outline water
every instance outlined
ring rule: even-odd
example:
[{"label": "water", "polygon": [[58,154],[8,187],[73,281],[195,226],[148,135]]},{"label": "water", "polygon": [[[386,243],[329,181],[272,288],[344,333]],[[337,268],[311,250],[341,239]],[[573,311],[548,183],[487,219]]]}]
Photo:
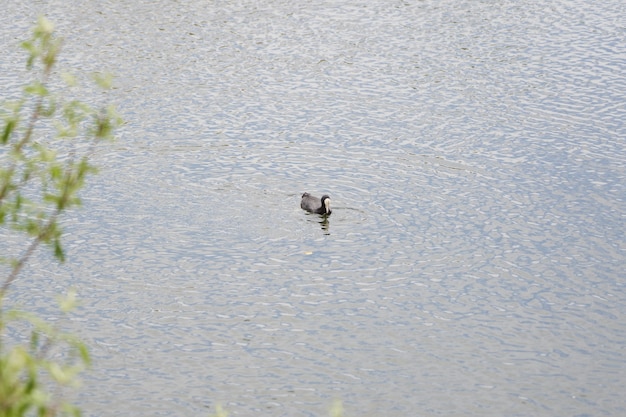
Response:
[{"label": "water", "polygon": [[[102,149],[95,159],[103,169],[84,194],[85,208],[67,218],[68,264],[59,267],[42,255],[15,287],[12,297],[53,320],[59,315],[50,303],[69,286],[77,287],[83,307],[67,325],[89,342],[95,362],[79,395],[85,415],[208,415],[219,402],[233,415],[323,416],[337,397],[343,401],[346,415],[617,416],[625,414],[626,297],[624,293],[626,138],[625,7],[621,2],[444,1],[288,2],[212,4],[198,1],[82,3],[52,1],[10,5],[0,22],[3,51],[24,37],[38,11],[46,11],[66,38],[63,64],[86,72],[106,68],[117,74],[116,88],[107,99],[116,101],[126,120],[116,144]],[[301,212],[298,199],[303,191],[331,194],[334,213],[326,220]],[[0,63],[2,84],[16,87],[21,81],[22,55],[11,50]]]}]

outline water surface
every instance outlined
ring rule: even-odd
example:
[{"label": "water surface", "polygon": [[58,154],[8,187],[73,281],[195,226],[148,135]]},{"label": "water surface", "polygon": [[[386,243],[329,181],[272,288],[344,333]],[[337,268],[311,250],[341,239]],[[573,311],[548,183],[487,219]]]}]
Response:
[{"label": "water surface", "polygon": [[[625,386],[626,298],[624,293],[626,184],[625,32],[623,2],[427,1],[211,3],[190,0],[178,2],[29,2],[10,5],[0,21],[0,40],[7,57],[0,61],[2,85],[16,88],[23,79],[20,53],[12,49],[26,34],[38,12],[46,12],[66,38],[62,64],[83,72],[106,68],[117,74],[115,90],[106,98],[117,102],[126,120],[116,144],[101,149],[94,161],[103,168],[84,193],[84,209],[69,216],[66,223],[69,263],[59,267],[42,255],[14,289],[13,299],[55,320],[58,314],[50,302],[69,285],[78,288],[83,307],[68,324],[90,344],[95,361],[78,398],[86,416],[149,415],[207,415],[219,402],[233,415],[326,416],[334,398],[342,399],[346,415],[545,416],[620,416],[626,412],[621,386]],[[328,221],[300,211],[299,198],[303,191],[331,194],[334,206]]]}]

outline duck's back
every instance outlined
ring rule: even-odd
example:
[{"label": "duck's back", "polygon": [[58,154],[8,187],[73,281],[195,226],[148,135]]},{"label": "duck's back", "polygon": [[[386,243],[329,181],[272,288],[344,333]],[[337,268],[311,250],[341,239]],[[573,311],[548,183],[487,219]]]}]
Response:
[{"label": "duck's back", "polygon": [[302,195],[301,204],[301,208],[308,211],[312,212],[316,212],[322,208],[322,204],[320,199],[309,194],[310,193],[305,193]]}]

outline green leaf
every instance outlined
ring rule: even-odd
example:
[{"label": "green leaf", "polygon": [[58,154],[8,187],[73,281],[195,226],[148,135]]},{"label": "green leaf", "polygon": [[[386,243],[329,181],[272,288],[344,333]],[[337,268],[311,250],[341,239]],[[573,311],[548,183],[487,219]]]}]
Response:
[{"label": "green leaf", "polygon": [[54,242],[54,255],[57,260],[62,263],[65,261],[65,254],[63,249],[61,245],[60,239],[55,239]]},{"label": "green leaf", "polygon": [[108,73],[94,73],[93,75],[93,79],[98,86],[103,89],[107,90],[111,88],[113,80],[113,78],[112,74]]},{"label": "green leaf", "polygon": [[59,300],[60,307],[62,312],[67,313],[75,308],[77,304],[76,293],[75,289],[70,289],[67,295]]},{"label": "green leaf", "polygon": [[0,143],[5,144],[9,141],[9,139],[11,136],[17,125],[17,120],[15,119],[10,119],[6,121],[5,127],[3,130],[2,136],[0,139]]},{"label": "green leaf", "polygon": [[62,72],[60,76],[62,76],[61,77],[68,87],[76,87],[78,83],[76,78],[74,75],[67,72]]},{"label": "green leaf", "polygon": [[25,87],[25,91],[27,94],[39,96],[44,96],[48,95],[48,91],[45,86],[41,83],[37,81],[35,81]]},{"label": "green leaf", "polygon": [[39,157],[42,162],[52,162],[56,159],[57,153],[55,150],[51,149],[39,144],[35,144],[34,147],[38,152],[39,153]]},{"label": "green leaf", "polygon": [[86,345],[82,343],[78,343],[78,349],[81,359],[86,365],[90,365],[91,363],[91,358],[88,349]]},{"label": "green leaf", "polygon": [[49,46],[43,58],[43,62],[45,66],[48,70],[53,67],[56,62],[57,57],[61,48],[61,44],[62,44],[61,40],[57,40],[50,42]]},{"label": "green leaf", "polygon": [[56,164],[49,167],[48,172],[51,180],[56,181],[57,181],[63,177],[63,169],[60,165]]},{"label": "green leaf", "polygon": [[25,49],[29,54],[29,56],[27,60],[27,64],[26,66],[28,70],[32,69],[35,59],[40,55],[40,51],[38,47],[31,41],[24,41],[21,45],[23,49]]},{"label": "green leaf", "polygon": [[37,50],[36,46],[30,41],[23,41],[20,46],[32,55],[36,54]]},{"label": "green leaf", "polygon": [[39,32],[43,34],[47,34],[49,35],[53,33],[54,29],[54,24],[44,16],[40,15],[38,18],[37,25],[35,29],[35,33]]}]

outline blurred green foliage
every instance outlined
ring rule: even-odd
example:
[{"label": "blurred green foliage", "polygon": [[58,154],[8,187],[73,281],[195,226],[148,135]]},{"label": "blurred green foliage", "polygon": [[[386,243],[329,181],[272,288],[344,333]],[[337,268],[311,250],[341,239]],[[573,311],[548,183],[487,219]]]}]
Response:
[{"label": "blurred green foliage", "polygon": [[[59,261],[65,261],[65,254],[61,243],[62,229],[59,221],[63,212],[80,204],[79,192],[84,186],[87,175],[97,172],[89,160],[99,142],[112,139],[113,132],[122,122],[112,106],[96,109],[78,100],[62,98],[53,87],[59,85],[55,68],[63,41],[54,35],[54,25],[44,17],[40,17],[32,33],[32,37],[21,45],[27,52],[27,69],[34,79],[23,88],[19,99],[2,103],[0,114],[2,121],[0,133],[0,237],[5,248],[0,254],[1,270],[7,273],[0,283],[0,417],[36,415],[40,416],[79,415],[79,409],[57,397],[61,387],[76,386],[78,382],[77,376],[90,362],[88,351],[84,343],[73,335],[64,333],[31,312],[5,311],[5,304],[10,288],[40,245],[48,246]],[[24,342],[8,343],[6,333],[10,326],[17,323],[30,334],[23,337]],[[62,313],[70,311],[76,303],[75,293],[71,291],[59,302]],[[68,74],[58,76],[65,85],[64,91],[77,88],[76,78]],[[99,74],[94,77],[94,82],[101,88],[110,88],[111,76]],[[24,248],[14,248],[12,242],[24,242]]]}]

